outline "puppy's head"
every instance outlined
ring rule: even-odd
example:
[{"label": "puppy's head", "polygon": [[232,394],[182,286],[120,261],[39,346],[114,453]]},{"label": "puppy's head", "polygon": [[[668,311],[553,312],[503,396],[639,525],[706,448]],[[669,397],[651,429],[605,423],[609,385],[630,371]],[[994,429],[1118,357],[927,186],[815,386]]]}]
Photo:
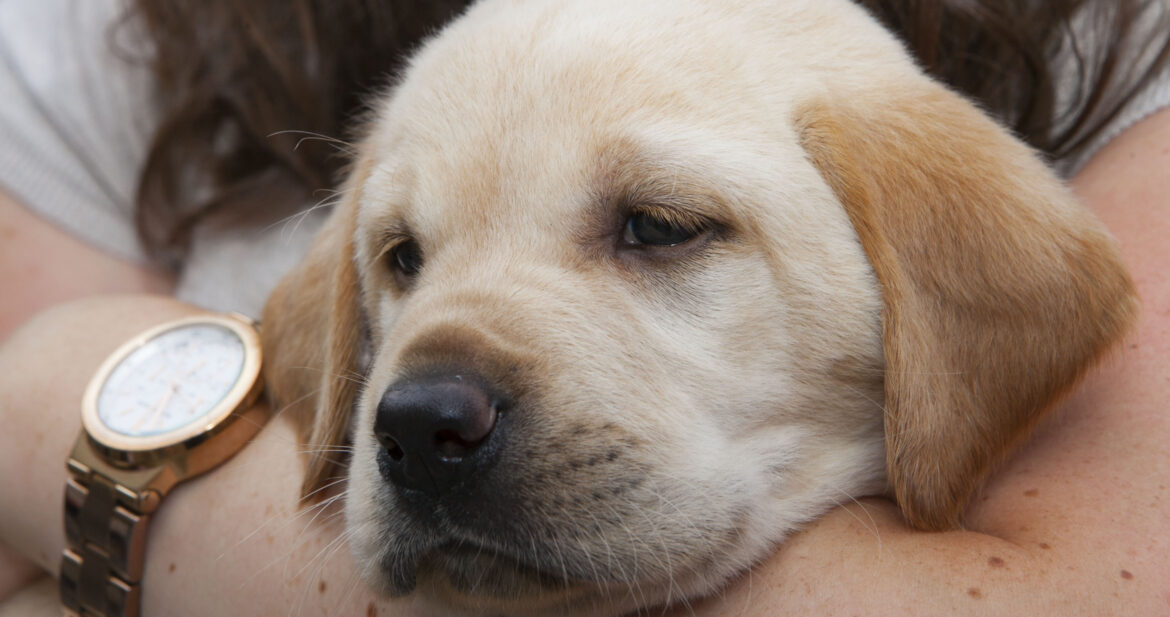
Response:
[{"label": "puppy's head", "polygon": [[[952,528],[987,471],[1124,328],[1133,309],[1130,284],[1107,237],[1032,154],[965,102],[920,75],[896,43],[850,3],[810,1],[747,9],[714,2],[482,3],[424,48],[372,124],[342,204],[307,261],[275,294],[265,314],[272,392],[283,403],[305,396],[306,439],[317,447],[351,437],[347,513],[355,556],[370,583],[392,594],[418,591],[450,610],[520,614],[610,613],[710,592],[811,518],[852,497],[891,491],[911,524],[928,529]],[[335,470],[327,454],[311,459],[305,494],[320,488]],[[289,376],[307,362],[323,368],[320,384]],[[364,335],[370,358],[358,362]]]}]

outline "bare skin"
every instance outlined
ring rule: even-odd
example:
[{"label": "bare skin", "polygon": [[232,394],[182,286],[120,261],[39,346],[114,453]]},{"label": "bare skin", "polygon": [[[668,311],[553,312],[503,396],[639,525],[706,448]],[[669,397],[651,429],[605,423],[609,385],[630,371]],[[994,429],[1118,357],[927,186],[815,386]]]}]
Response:
[{"label": "bare skin", "polygon": [[4,340],[20,324],[43,309],[71,300],[98,294],[121,293],[143,293],[168,294],[174,285],[170,275],[120,260],[85,244],[31,213],[6,194],[0,185],[0,282],[5,290],[4,300],[0,305],[0,341]]},{"label": "bare skin", "polygon": [[[1170,291],[1170,246],[1170,109],[1145,120],[1111,143],[1074,179],[1073,186],[1118,238],[1142,296],[1143,315],[1132,336],[1057,409],[1054,418],[994,477],[969,512],[967,531],[925,535],[905,528],[891,503],[876,498],[832,511],[719,596],[678,609],[678,615],[866,614],[1169,615],[1170,607],[1170,459],[1170,414],[1165,412],[1170,391]],[[342,540],[336,511],[297,513],[295,499],[301,467],[291,425],[278,416],[251,445],[223,467],[176,490],[152,525],[145,583],[145,614],[187,615],[416,614],[409,601],[389,602],[374,598],[357,579]],[[105,354],[135,330],[193,309],[161,298],[123,296],[67,305],[37,317],[0,349],[0,403],[7,427],[0,434],[0,469],[21,471],[0,475],[0,540],[47,572],[55,570],[62,544],[61,511],[62,461],[78,431],[77,401],[90,373]]]},{"label": "bare skin", "polygon": [[[15,329],[32,316],[54,305],[100,293],[140,292],[166,294],[174,287],[169,275],[119,260],[81,242],[23,208],[0,187],[0,288],[4,289],[4,301],[0,303],[0,342],[4,341]],[[0,537],[0,599],[7,597],[20,587],[45,572],[8,547]],[[21,469],[22,465],[4,469]]]}]

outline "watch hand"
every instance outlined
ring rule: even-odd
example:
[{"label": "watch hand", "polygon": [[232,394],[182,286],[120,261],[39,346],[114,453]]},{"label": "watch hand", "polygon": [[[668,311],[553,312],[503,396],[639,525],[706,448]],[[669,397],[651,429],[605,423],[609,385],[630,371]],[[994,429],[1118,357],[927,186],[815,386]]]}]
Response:
[{"label": "watch hand", "polygon": [[164,398],[164,403],[158,407],[150,426],[156,429],[161,419],[161,413],[168,405],[173,396],[178,390],[180,386],[179,382],[172,381],[171,386]]},{"label": "watch hand", "polygon": [[172,381],[169,389],[159,400],[153,409],[148,422],[145,416],[137,422],[131,429],[137,431],[144,424],[149,424],[153,429],[159,420],[162,411],[167,405],[179,386],[177,382]]},{"label": "watch hand", "polygon": [[192,414],[196,413],[203,403],[206,398],[202,395],[194,399],[184,391],[179,391],[178,393],[181,398],[186,401],[189,409],[188,413]]},{"label": "watch hand", "polygon": [[185,375],[184,374],[184,379],[188,379],[197,372],[203,368],[207,363],[207,359],[203,359],[197,366],[193,368]]}]

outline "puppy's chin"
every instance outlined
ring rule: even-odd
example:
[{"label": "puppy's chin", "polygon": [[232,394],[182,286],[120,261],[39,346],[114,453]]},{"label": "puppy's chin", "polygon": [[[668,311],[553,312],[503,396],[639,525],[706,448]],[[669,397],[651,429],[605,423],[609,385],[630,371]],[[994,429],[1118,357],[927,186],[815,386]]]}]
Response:
[{"label": "puppy's chin", "polygon": [[440,594],[455,593],[471,597],[490,598],[507,598],[539,596],[569,592],[580,585],[557,575],[523,563],[512,557],[481,546],[451,542],[432,550],[420,563],[418,569],[423,585],[434,586]]},{"label": "puppy's chin", "polygon": [[604,584],[569,580],[563,574],[546,571],[485,547],[452,541],[433,547],[417,558],[408,553],[399,553],[383,561],[379,586],[394,596],[413,594],[440,615],[495,615],[502,614],[518,616],[569,615],[584,617],[597,614],[616,614],[634,606],[629,598],[611,598]]}]

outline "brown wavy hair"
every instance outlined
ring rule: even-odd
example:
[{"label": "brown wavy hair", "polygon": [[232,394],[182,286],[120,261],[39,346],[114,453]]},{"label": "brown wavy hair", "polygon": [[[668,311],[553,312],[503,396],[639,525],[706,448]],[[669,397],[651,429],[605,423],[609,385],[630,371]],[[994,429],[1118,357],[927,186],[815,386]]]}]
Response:
[{"label": "brown wavy hair", "polygon": [[270,218],[301,209],[318,191],[333,186],[345,161],[345,127],[362,106],[363,95],[386,84],[413,48],[469,4],[462,0],[136,0],[120,26],[144,30],[149,46],[147,61],[156,79],[156,101],[161,119],[149,148],[137,190],[136,219],[139,236],[149,253],[162,265],[177,267],[181,262],[193,227],[206,216],[226,208],[264,208]]},{"label": "brown wavy hair", "polygon": [[[332,187],[346,161],[329,139],[346,136],[346,127],[362,109],[363,96],[386,83],[420,41],[470,4],[460,0],[135,0],[127,22],[143,28],[152,44],[149,62],[157,79],[157,102],[162,118],[148,152],[137,195],[137,225],[143,243],[160,262],[174,266],[180,262],[192,227],[206,215],[227,207],[259,207],[300,209],[317,190]],[[1031,145],[1054,160],[1075,156],[1116,116],[1127,99],[1169,61],[1170,47],[1165,3],[1158,0],[856,0],[902,38],[925,70],[976,100]],[[1058,82],[1068,79],[1069,69],[1083,87],[1070,102],[1058,101]],[[280,203],[264,205],[266,194],[279,196]]]}]

